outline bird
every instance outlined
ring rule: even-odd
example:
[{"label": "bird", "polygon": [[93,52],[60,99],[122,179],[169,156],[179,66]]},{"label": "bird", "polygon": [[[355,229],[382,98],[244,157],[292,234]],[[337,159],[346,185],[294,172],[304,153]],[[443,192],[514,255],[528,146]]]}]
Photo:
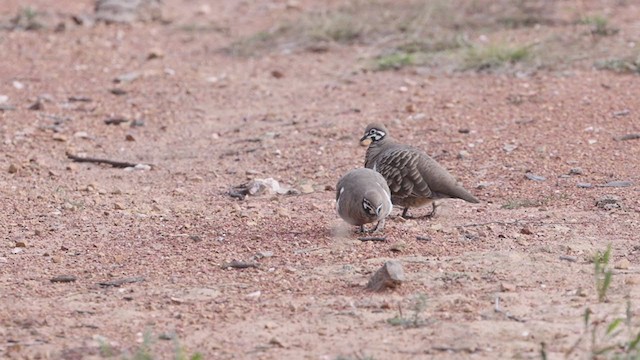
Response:
[{"label": "bird", "polygon": [[393,204],[404,208],[401,216],[406,219],[413,217],[408,214],[409,207],[421,207],[432,203],[432,212],[425,217],[434,217],[436,210],[435,200],[446,198],[459,198],[471,203],[479,203],[478,199],[460,185],[450,173],[422,150],[411,146],[399,143],[389,135],[387,128],[382,123],[371,123],[366,128],[364,134],[360,140],[361,143],[368,139],[371,140],[365,155],[365,167],[379,172],[386,180],[391,192],[391,199]]},{"label": "bird", "polygon": [[[349,171],[340,178],[336,186],[336,210],[340,217],[349,224],[360,226],[359,232],[371,232],[382,231],[384,228],[385,218],[391,213],[393,206],[391,200],[391,192],[384,177],[379,173],[370,169],[364,168],[357,168]],[[378,221],[375,228],[366,231],[364,225]]]}]

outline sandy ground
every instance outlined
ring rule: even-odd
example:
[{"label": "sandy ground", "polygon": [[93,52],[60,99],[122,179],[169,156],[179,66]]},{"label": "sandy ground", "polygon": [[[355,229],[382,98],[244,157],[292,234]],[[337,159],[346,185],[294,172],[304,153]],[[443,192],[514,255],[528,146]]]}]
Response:
[{"label": "sandy ground", "polygon": [[[621,75],[585,67],[561,72],[543,71],[528,75],[425,72],[417,69],[383,72],[362,71],[363,46],[333,46],[329,52],[268,53],[254,58],[232,57],[219,50],[237,37],[253,33],[274,20],[312,7],[304,1],[292,10],[283,2],[219,2],[205,12],[197,1],[167,1],[165,10],[173,22],[85,27],[69,24],[64,31],[0,31],[0,92],[15,109],[0,112],[0,234],[0,357],[65,359],[128,358],[147,343],[157,358],[174,358],[176,344],[207,359],[359,359],[502,358],[539,359],[542,342],[551,358],[562,358],[583,332],[582,314],[588,306],[600,322],[624,315],[625,297],[639,299],[640,140],[616,141],[615,137],[640,132],[639,76]],[[334,185],[343,172],[363,164],[365,148],[357,143],[367,123],[382,120],[396,138],[427,150],[482,201],[477,205],[445,200],[433,220],[403,220],[396,209],[385,227],[386,242],[364,242],[335,214]],[[301,195],[286,196],[270,194],[238,200],[226,194],[230,188],[256,178],[270,178],[303,191]],[[397,290],[374,294],[363,289],[369,278],[389,258],[402,262],[408,280]],[[614,276],[607,303],[598,303],[594,286],[592,256],[612,244]],[[152,170],[129,170],[70,161],[66,153],[153,165]],[[60,5],[51,0],[32,2],[40,8],[54,7],[61,13],[91,12],[89,0]],[[189,20],[223,25],[220,31],[180,31]],[[617,195],[619,208],[602,209],[595,202],[606,195]],[[256,268],[224,269],[222,265],[234,260],[258,263]],[[394,326],[387,321],[398,316],[416,320],[416,326]],[[15,14],[19,1],[2,1],[1,14]],[[114,83],[115,77],[135,71],[140,76],[132,82]],[[142,280],[115,287],[99,283],[131,278]],[[589,349],[586,341],[570,357],[585,358]],[[629,187],[598,187],[611,181],[630,181]],[[130,122],[106,126],[105,119],[121,117]],[[75,277],[74,282],[50,282],[61,274]],[[631,313],[640,314],[640,301],[633,301]],[[544,177],[544,181],[527,180],[526,173]],[[27,109],[41,97],[41,109]],[[127,93],[115,96],[115,87]]]}]

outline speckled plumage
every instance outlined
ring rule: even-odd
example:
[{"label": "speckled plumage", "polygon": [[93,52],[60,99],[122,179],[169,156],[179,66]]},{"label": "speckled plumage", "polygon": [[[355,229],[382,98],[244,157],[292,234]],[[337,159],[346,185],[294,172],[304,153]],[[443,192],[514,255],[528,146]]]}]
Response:
[{"label": "speckled plumage", "polygon": [[391,191],[391,199],[394,205],[405,207],[403,217],[409,207],[419,207],[429,204],[434,200],[446,198],[458,198],[473,203],[480,202],[474,196],[461,186],[449,172],[423,151],[414,147],[398,143],[392,138],[384,125],[374,123],[368,125],[361,140],[370,139],[372,140],[367,150],[365,158],[365,167],[376,170],[385,178]]},{"label": "speckled plumage", "polygon": [[360,230],[364,232],[364,225],[369,223],[378,222],[373,231],[384,229],[384,223],[385,219],[390,213],[392,209],[391,193],[387,184],[382,175],[370,169],[360,168],[347,172],[338,182],[336,186],[336,209],[341,218],[350,224],[360,226]]}]

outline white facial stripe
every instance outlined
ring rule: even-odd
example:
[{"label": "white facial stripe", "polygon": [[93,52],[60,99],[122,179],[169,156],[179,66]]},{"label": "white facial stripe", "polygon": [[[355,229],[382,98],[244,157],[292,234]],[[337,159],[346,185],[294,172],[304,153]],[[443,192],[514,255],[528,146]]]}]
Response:
[{"label": "white facial stripe", "polygon": [[342,195],[344,191],[344,187],[342,187],[339,192],[339,194],[338,198],[336,202],[336,211],[339,212],[340,210],[340,200]]}]

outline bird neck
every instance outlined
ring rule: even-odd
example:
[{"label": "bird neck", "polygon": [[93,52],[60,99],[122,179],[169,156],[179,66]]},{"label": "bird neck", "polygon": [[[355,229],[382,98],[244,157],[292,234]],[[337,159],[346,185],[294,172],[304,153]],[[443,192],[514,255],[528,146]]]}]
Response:
[{"label": "bird neck", "polygon": [[394,144],[394,140],[387,135],[386,137],[377,141],[370,143],[370,144],[367,150],[366,155],[365,167],[372,168],[375,162],[377,157],[382,153],[384,149],[393,144]]}]

